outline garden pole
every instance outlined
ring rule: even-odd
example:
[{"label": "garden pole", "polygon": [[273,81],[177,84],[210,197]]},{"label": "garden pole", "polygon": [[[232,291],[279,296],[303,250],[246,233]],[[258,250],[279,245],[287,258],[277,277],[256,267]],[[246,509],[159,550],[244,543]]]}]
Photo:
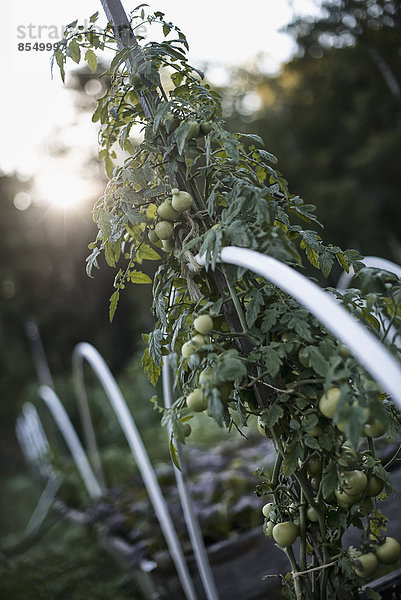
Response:
[{"label": "garden pole", "polygon": [[44,401],[52,415],[69,449],[87,490],[89,494],[92,498],[98,498],[102,495],[102,491],[98,482],[91,468],[85,453],[74,428],[63,405],[53,389],[47,386],[41,386],[39,389],[39,396]]},{"label": "garden pole", "polygon": [[[198,519],[194,511],[192,498],[188,487],[185,461],[181,445],[178,441],[177,446],[177,452],[180,465],[182,469],[181,471],[174,465],[174,471],[179,495],[189,536],[202,583],[206,594],[207,600],[219,600],[219,596],[214,579],[206,549],[204,543]],[[170,408],[173,403],[174,399],[172,390],[171,371],[170,361],[172,354],[164,358],[162,370],[163,397],[166,408]]]}]

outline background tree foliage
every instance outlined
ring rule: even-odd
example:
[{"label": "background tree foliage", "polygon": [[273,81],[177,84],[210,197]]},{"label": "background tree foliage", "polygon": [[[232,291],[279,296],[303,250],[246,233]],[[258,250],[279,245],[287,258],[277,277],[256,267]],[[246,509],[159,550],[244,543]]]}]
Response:
[{"label": "background tree foliage", "polygon": [[[399,158],[401,151],[401,79],[400,75],[401,27],[400,5],[397,1],[354,1],[324,2],[324,19],[295,21],[288,29],[296,38],[299,48],[297,56],[287,63],[277,77],[267,77],[257,72],[250,74],[241,70],[236,73],[225,100],[232,113],[230,120],[233,125],[260,133],[276,155],[292,189],[318,207],[317,214],[325,226],[325,239],[358,248],[362,253],[383,256],[399,262],[401,258],[400,245],[401,215],[399,208],[401,181]],[[244,114],[243,99],[253,86],[264,103],[256,115]]]}]

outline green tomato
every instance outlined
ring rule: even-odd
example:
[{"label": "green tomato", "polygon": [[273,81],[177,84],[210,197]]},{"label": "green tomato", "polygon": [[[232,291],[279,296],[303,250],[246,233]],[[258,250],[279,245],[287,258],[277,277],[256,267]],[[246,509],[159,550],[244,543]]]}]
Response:
[{"label": "green tomato", "polygon": [[321,479],[320,476],[315,476],[310,478],[310,484],[313,490],[316,491],[319,489]]},{"label": "green tomato", "polygon": [[185,437],[189,437],[192,431],[191,425],[187,422],[183,424],[183,432]]},{"label": "green tomato", "polygon": [[343,508],[348,508],[358,501],[367,487],[367,477],[362,471],[356,470],[344,472],[341,479],[340,486],[335,489],[335,495],[337,499],[337,503]]},{"label": "green tomato", "polygon": [[279,523],[274,526],[272,532],[272,536],[275,541],[280,545],[284,547],[291,546],[295,541],[298,535],[299,528],[295,524],[290,521]]},{"label": "green tomato", "polygon": [[300,347],[300,343],[299,339],[294,332],[288,332],[284,333],[281,337],[282,342],[285,344],[286,351],[290,354],[294,353],[299,351]]},{"label": "green tomato", "polygon": [[148,231],[148,238],[151,243],[156,244],[158,241],[159,243],[159,238],[156,233],[154,229]]},{"label": "green tomato", "polygon": [[318,512],[317,512],[315,508],[311,507],[308,507],[306,514],[307,518],[312,522],[318,522],[319,520]]},{"label": "green tomato", "polygon": [[173,209],[179,213],[184,211],[190,209],[193,203],[193,197],[188,193],[184,191],[177,191],[179,192],[173,195],[171,201]]},{"label": "green tomato", "polygon": [[210,133],[212,131],[213,127],[213,123],[209,121],[203,120],[200,124],[201,129],[204,134],[206,135]]},{"label": "green tomato", "polygon": [[162,240],[162,247],[163,251],[167,253],[171,253],[174,249],[175,247],[174,240],[170,239],[166,240]]},{"label": "green tomato", "polygon": [[217,374],[215,370],[211,367],[207,367],[200,373],[199,378],[199,384],[202,386],[214,386],[218,385],[219,381],[218,375]]},{"label": "green tomato", "polygon": [[375,475],[373,475],[369,478],[366,492],[366,496],[370,498],[371,497],[375,497],[381,493],[383,489],[384,485],[384,481]]},{"label": "green tomato", "polygon": [[187,142],[190,139],[198,137],[200,132],[200,127],[196,120],[190,120],[188,121],[189,127],[189,129],[187,133],[186,138]]},{"label": "green tomato", "polygon": [[387,429],[386,425],[385,425],[376,419],[372,419],[374,420],[370,423],[367,423],[364,427],[365,434],[369,437],[374,438],[376,438],[380,437],[386,433]]},{"label": "green tomato", "polygon": [[185,342],[182,346],[181,351],[181,353],[183,357],[188,359],[192,354],[196,353],[199,347],[199,344],[194,344],[191,339],[190,341]]},{"label": "green tomato", "polygon": [[373,552],[368,552],[368,553],[360,555],[356,561],[354,561],[353,568],[354,572],[360,577],[367,578],[372,576],[376,570],[378,563],[377,558]]},{"label": "green tomato", "polygon": [[268,503],[264,505],[262,509],[262,512],[265,517],[268,518],[273,507],[274,506],[273,503]]},{"label": "green tomato", "polygon": [[131,81],[134,87],[137,88],[142,85],[142,79],[139,73],[133,73],[131,77]]},{"label": "green tomato", "polygon": [[315,426],[308,430],[307,431],[306,433],[314,437],[320,437],[322,434],[323,433],[321,428],[317,425],[315,425]]},{"label": "green tomato", "polygon": [[344,344],[340,344],[339,351],[339,355],[343,358],[347,358],[351,356],[351,353],[347,346]]},{"label": "green tomato", "polygon": [[391,537],[386,537],[384,544],[376,546],[374,549],[375,554],[381,563],[386,564],[392,564],[398,561],[401,555],[401,547],[398,541]]},{"label": "green tomato", "polygon": [[199,334],[195,334],[191,339],[191,342],[195,345],[199,347],[203,346],[203,345],[209,341],[209,338]]},{"label": "green tomato", "polygon": [[349,509],[358,501],[359,497],[357,496],[350,496],[346,493],[339,490],[340,489],[335,489],[335,492],[334,492],[337,504],[339,507],[347,510]]},{"label": "green tomato", "polygon": [[312,456],[308,462],[307,465],[307,471],[308,475],[312,476],[320,474],[322,470],[322,461],[316,456]]},{"label": "green tomato", "polygon": [[207,335],[212,331],[213,327],[213,322],[212,318],[208,315],[199,315],[194,321],[194,327],[197,332],[204,335]]},{"label": "green tomato", "polygon": [[336,424],[337,429],[341,432],[344,433],[346,428],[347,421],[343,420],[344,421],[338,421]]},{"label": "green tomato", "polygon": [[268,537],[273,537],[273,529],[275,525],[272,521],[266,521],[263,527],[264,534]]},{"label": "green tomato", "polygon": [[164,240],[171,239],[173,236],[173,225],[168,221],[162,220],[156,224],[155,229],[156,235],[157,235],[159,239]]},{"label": "green tomato", "polygon": [[323,394],[319,402],[319,408],[322,414],[327,418],[332,419],[336,411],[337,406],[341,395],[340,389],[336,387],[333,387],[328,390],[327,394]]},{"label": "green tomato", "polygon": [[201,412],[207,408],[207,401],[204,397],[201,389],[197,388],[189,394],[186,399],[186,403],[188,407],[195,412]]},{"label": "green tomato", "polygon": [[166,199],[168,200],[163,201],[161,205],[157,208],[157,212],[160,218],[165,221],[173,221],[179,219],[180,215],[174,208],[170,199]]},{"label": "green tomato", "polygon": [[308,368],[310,365],[309,352],[307,348],[306,347],[302,347],[299,351],[298,353],[298,357],[300,364],[306,368]]},{"label": "green tomato", "polygon": [[179,123],[179,119],[175,117],[172,113],[167,113],[163,120],[163,123],[165,127],[168,134],[172,133],[178,127]]}]

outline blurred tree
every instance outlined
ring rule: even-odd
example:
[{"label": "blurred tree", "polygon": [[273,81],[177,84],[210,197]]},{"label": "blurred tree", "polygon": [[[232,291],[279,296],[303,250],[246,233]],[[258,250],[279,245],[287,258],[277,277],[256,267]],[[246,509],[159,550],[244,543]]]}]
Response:
[{"label": "blurred tree", "polygon": [[[241,70],[236,73],[226,105],[233,126],[241,130],[250,129],[262,135],[271,151],[278,155],[280,169],[288,179],[293,193],[299,193],[306,201],[317,205],[319,218],[325,223],[325,240],[358,248],[363,254],[377,254],[401,262],[401,215],[399,208],[401,181],[399,158],[401,151],[400,53],[401,45],[401,4],[384,0],[376,1],[343,0],[323,3],[323,17],[316,21],[298,20],[289,27],[299,44],[299,52],[282,70],[278,77],[268,77],[256,72],[250,75]],[[262,107],[256,112],[249,110],[247,101],[252,87],[262,99]]]}]

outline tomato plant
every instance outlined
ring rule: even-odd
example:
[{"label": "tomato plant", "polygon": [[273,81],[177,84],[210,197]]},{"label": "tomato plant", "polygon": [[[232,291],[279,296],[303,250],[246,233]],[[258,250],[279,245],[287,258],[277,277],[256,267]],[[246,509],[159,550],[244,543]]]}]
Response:
[{"label": "tomato plant", "polygon": [[[190,428],[184,426],[194,413],[207,412],[221,427],[243,429],[256,420],[261,435],[271,438],[277,457],[271,474],[261,472],[256,494],[269,501],[264,507],[264,531],[286,553],[293,576],[286,579],[286,597],[313,600],[355,597],[362,578],[374,574],[379,556],[395,555],[393,543],[384,535],[386,520],[377,503],[392,489],[388,469],[397,457],[384,466],[377,456],[374,439],[385,433],[394,440],[399,429],[399,417],[392,403],[344,345],[332,336],[306,309],[274,285],[241,268],[220,265],[217,260],[222,247],[229,245],[251,248],[300,269],[306,264],[324,279],[329,276],[335,263],[345,270],[354,269],[360,285],[342,293],[326,288],[399,358],[401,284],[395,275],[379,269],[366,269],[359,253],[324,241],[315,208],[291,192],[287,181],[277,168],[277,160],[257,135],[228,131],[223,118],[221,96],[206,83],[201,72],[188,64],[186,37],[159,11],[146,17],[143,6],[131,15],[133,24],[146,20],[149,25],[160,25],[165,38],[157,43],[130,37],[130,46],[119,47],[110,24],[102,35],[95,28],[97,16],[92,16],[87,30],[69,24],[54,56],[63,76],[68,56],[77,62],[83,55],[92,69],[94,52],[115,45],[116,53],[106,73],[111,85],[99,100],[92,121],[100,123],[100,154],[110,181],[92,212],[99,231],[87,260],[87,272],[91,277],[102,252],[109,266],[118,269],[110,302],[110,319],[114,317],[121,291],[129,284],[146,284],[152,281],[140,268],[145,260],[159,262],[153,281],[154,330],[144,336],[147,346],[143,356],[143,367],[153,385],[158,382],[163,361],[170,351],[174,356],[177,399],[169,410],[159,406],[163,424],[171,424],[172,437],[170,447],[177,463],[176,442],[184,443]],[[341,539],[348,528],[355,525],[362,528],[361,549],[343,548]],[[145,139],[137,147],[129,137],[133,126],[141,125]],[[199,253],[205,256],[206,269],[201,269],[194,257]],[[161,72],[172,81],[168,93],[160,76]],[[116,145],[126,158],[117,161]],[[296,556],[292,546],[298,538],[300,545]]]}]

